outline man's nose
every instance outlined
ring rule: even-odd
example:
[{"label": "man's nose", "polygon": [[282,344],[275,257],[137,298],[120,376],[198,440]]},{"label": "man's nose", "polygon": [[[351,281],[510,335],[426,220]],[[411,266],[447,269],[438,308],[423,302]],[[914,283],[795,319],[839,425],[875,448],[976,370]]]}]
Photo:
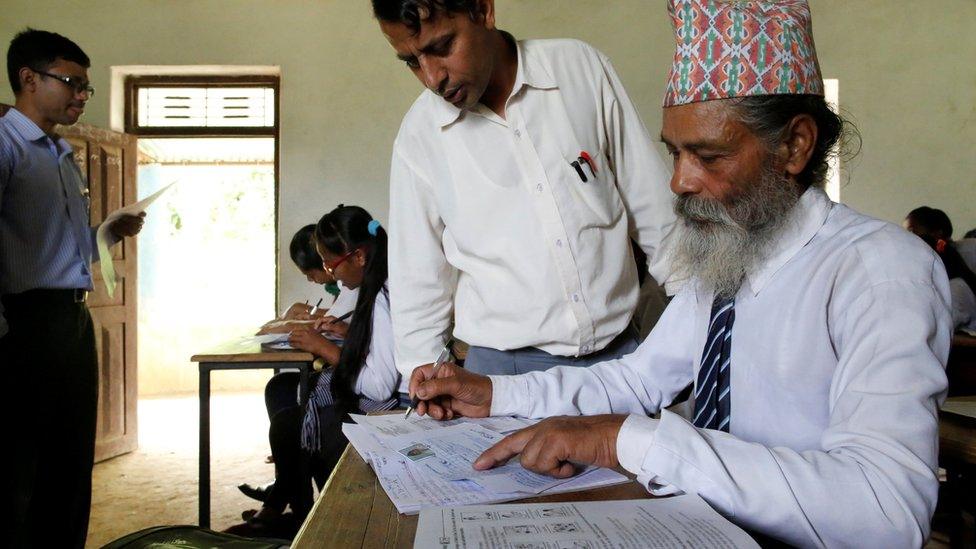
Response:
[{"label": "man's nose", "polygon": [[670,188],[675,195],[696,194],[701,191],[702,186],[696,170],[691,166],[688,165],[688,161],[684,160],[680,155],[674,165],[674,169],[672,177],[670,181]]},{"label": "man's nose", "polygon": [[420,64],[425,86],[439,95],[443,95],[446,90],[447,82],[442,65],[437,61],[425,57],[420,59]]}]

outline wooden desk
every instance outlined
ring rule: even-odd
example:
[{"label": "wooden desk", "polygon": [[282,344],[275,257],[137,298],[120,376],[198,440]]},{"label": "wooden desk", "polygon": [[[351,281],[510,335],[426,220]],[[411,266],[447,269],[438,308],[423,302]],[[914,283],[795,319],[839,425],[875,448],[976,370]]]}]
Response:
[{"label": "wooden desk", "polygon": [[263,350],[258,342],[248,339],[243,339],[225,344],[207,353],[192,356],[191,361],[199,363],[199,409],[200,421],[199,444],[199,524],[203,527],[210,527],[210,372],[216,370],[271,369],[278,370],[287,368],[298,369],[300,373],[300,400],[303,405],[308,395],[308,379],[313,367],[314,354],[295,350],[273,351]]},{"label": "wooden desk", "polygon": [[939,414],[940,453],[939,463],[946,471],[946,492],[949,508],[954,510],[953,522],[950,534],[953,546],[958,546],[965,534],[965,523],[962,514],[963,509],[976,514],[976,503],[973,498],[976,476],[976,396],[948,398]]},{"label": "wooden desk", "polygon": [[[328,547],[333,548],[385,548],[389,549],[412,548],[418,522],[418,515],[402,515],[398,513],[370,467],[352,446],[348,445],[316,503],[291,546],[295,549]],[[557,494],[526,499],[519,502],[556,502],[637,499],[653,497],[635,481],[624,484],[571,493]]]}]

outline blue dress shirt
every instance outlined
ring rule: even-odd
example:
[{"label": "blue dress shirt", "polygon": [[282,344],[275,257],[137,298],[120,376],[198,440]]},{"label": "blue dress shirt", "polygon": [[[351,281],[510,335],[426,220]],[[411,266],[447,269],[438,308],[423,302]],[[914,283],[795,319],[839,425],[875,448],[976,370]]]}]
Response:
[{"label": "blue dress shirt", "polygon": [[[89,226],[89,206],[87,181],[74,161],[72,148],[63,138],[51,138],[21,112],[11,108],[0,120],[0,295],[18,293],[38,288],[61,289],[92,289],[91,262],[97,260],[96,229]],[[0,317],[0,336],[4,333],[4,323]]]}]

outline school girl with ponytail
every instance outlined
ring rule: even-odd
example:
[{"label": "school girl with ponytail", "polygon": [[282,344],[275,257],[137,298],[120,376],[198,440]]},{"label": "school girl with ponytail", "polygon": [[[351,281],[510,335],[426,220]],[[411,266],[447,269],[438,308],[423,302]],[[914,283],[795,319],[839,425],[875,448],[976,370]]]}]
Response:
[{"label": "school girl with ponytail", "polygon": [[[341,423],[346,414],[394,409],[406,398],[407,380],[401,379],[394,362],[392,327],[387,279],[387,234],[381,225],[362,207],[341,205],[320,219],[315,228],[314,239],[316,249],[322,260],[323,269],[346,287],[359,290],[356,306],[342,346],[317,337],[313,347],[305,349],[323,358],[328,365],[316,378],[306,407],[297,406],[281,411],[272,418],[270,438],[277,480],[267,493],[262,510],[243,514],[247,522],[228,530],[237,534],[292,537],[312,506],[312,477],[321,487],[347,442],[341,432]],[[322,319],[314,327],[318,330],[327,330],[329,319]],[[293,344],[300,347],[305,339],[293,335]],[[288,505],[293,513],[288,516],[282,514]]]}]

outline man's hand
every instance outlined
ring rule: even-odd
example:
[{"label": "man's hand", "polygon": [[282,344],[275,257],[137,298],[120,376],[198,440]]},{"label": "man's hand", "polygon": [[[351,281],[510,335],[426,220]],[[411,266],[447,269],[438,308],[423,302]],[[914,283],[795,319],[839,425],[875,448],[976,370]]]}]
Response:
[{"label": "man's hand", "polygon": [[324,356],[326,352],[322,351],[323,345],[329,341],[317,331],[307,326],[303,326],[292,331],[289,340],[290,344],[294,347],[301,350],[312,353],[318,356]]},{"label": "man's hand", "polygon": [[140,212],[138,216],[128,215],[124,215],[113,222],[109,229],[116,237],[120,239],[137,235],[141,230],[144,224],[145,212]]},{"label": "man's hand", "polygon": [[409,393],[411,397],[415,396],[421,400],[415,411],[420,415],[427,415],[438,420],[448,420],[458,415],[475,418],[490,416],[492,393],[492,386],[489,377],[467,371],[453,363],[444,363],[438,371],[435,379],[433,375],[433,363],[415,368],[412,373],[409,386]]},{"label": "man's hand", "polygon": [[617,467],[616,442],[621,427],[627,415],[600,415],[584,417],[559,417],[549,418],[535,425],[513,433],[484,452],[474,463],[475,470],[486,470],[505,463],[515,455],[520,455],[520,464],[528,470],[558,478],[566,478],[575,474],[579,465],[595,465],[603,467]]}]

